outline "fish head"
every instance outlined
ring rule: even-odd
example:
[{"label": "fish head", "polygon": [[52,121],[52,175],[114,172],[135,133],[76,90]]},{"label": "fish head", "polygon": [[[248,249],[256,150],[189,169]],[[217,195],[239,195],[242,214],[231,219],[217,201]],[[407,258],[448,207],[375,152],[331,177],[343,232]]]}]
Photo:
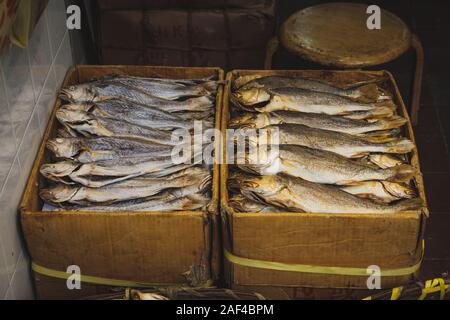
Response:
[{"label": "fish head", "polygon": [[401,198],[412,198],[417,197],[417,194],[413,188],[406,184],[390,182],[386,181],[381,182],[386,191],[392,195],[400,199]]},{"label": "fish head", "polygon": [[271,97],[271,95],[265,89],[261,88],[250,88],[252,89],[243,90],[241,89],[234,93],[234,94],[238,100],[239,101],[245,105],[251,105],[269,101]]},{"label": "fish head", "polygon": [[46,146],[56,157],[61,158],[73,158],[80,150],[79,139],[75,138],[56,138],[48,141]]},{"label": "fish head", "polygon": [[79,85],[74,85],[62,88],[59,97],[64,100],[69,101],[93,101],[96,97],[95,89],[90,85],[88,84],[81,84]]},{"label": "fish head", "polygon": [[76,187],[62,184],[58,184],[56,185],[48,188],[42,189],[40,193],[40,197],[45,201],[52,203],[59,203],[66,202],[73,198],[79,190],[79,187]]},{"label": "fish head", "polygon": [[91,118],[88,113],[82,110],[78,109],[74,109],[63,107],[59,108],[56,112],[56,116],[59,121],[63,123],[70,123],[83,122],[91,119]]},{"label": "fish head", "polygon": [[45,177],[53,180],[55,180],[51,178],[58,177],[63,177],[68,176],[74,172],[79,166],[80,165],[76,163],[71,161],[64,161],[60,162],[42,165],[39,172]]},{"label": "fish head", "polygon": [[260,183],[261,177],[245,173],[240,171],[238,171],[230,173],[228,179],[228,185],[230,189],[243,190],[253,191],[254,190],[258,188]]}]

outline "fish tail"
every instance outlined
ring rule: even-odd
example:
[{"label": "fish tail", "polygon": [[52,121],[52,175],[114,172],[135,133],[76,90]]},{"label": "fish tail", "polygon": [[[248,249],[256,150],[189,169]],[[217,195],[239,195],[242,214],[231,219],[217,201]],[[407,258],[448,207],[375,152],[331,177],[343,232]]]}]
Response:
[{"label": "fish tail", "polygon": [[423,201],[419,198],[412,198],[414,199],[401,200],[392,205],[395,209],[396,211],[400,211],[415,210],[420,209],[423,205]]},{"label": "fish tail", "polygon": [[381,131],[379,132],[368,133],[360,135],[363,139],[369,142],[376,143],[384,143],[394,141],[398,139],[396,137],[392,135],[392,132],[388,131]]},{"label": "fish tail", "polygon": [[407,139],[398,139],[400,140],[389,142],[387,143],[385,152],[390,153],[394,153],[403,154],[411,152],[415,147],[413,142],[411,140]]},{"label": "fish tail", "polygon": [[391,100],[383,100],[385,101],[376,102],[374,105],[379,108],[384,107],[394,111],[397,109],[397,105]]},{"label": "fish tail", "polygon": [[357,89],[358,92],[360,96],[362,96],[364,99],[372,101],[376,101],[379,95],[378,87],[376,84],[373,83],[369,84],[363,85]]},{"label": "fish tail", "polygon": [[404,164],[389,169],[392,171],[392,176],[388,179],[389,181],[404,182],[409,182],[413,177],[415,172],[414,167]]},{"label": "fish tail", "polygon": [[393,117],[385,119],[381,119],[378,121],[377,121],[375,125],[379,128],[376,129],[381,130],[386,130],[400,127],[404,125],[407,122],[405,118],[398,116],[393,116]]},{"label": "fish tail", "polygon": [[392,117],[394,114],[394,110],[388,107],[384,106],[377,106],[367,111],[357,111],[343,116],[350,119],[360,120],[369,119],[378,119],[388,117]]},{"label": "fish tail", "polygon": [[220,85],[226,85],[228,81],[227,80],[215,81],[214,81],[210,80],[212,81],[207,81],[202,84],[202,87],[210,93],[215,93]]},{"label": "fish tail", "polygon": [[208,96],[200,96],[202,97],[197,97],[189,99],[189,103],[192,108],[191,111],[197,110],[198,111],[202,111],[206,109],[204,108],[209,108],[213,106],[213,102],[214,102],[212,98]]}]

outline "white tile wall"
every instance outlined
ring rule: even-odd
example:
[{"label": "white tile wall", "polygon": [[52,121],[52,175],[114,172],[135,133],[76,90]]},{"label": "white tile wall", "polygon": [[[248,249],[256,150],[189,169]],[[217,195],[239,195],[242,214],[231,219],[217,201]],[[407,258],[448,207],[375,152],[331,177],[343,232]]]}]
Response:
[{"label": "white tile wall", "polygon": [[49,5],[37,24],[27,49],[22,49],[15,47],[10,48],[0,56],[0,196],[0,299],[33,299],[32,283],[29,270],[30,261],[25,249],[23,238],[21,234],[18,213],[18,205],[51,111],[55,98],[56,90],[60,85],[68,68],[73,64],[69,36],[65,26],[65,8],[64,1],[58,0],[50,0]]}]

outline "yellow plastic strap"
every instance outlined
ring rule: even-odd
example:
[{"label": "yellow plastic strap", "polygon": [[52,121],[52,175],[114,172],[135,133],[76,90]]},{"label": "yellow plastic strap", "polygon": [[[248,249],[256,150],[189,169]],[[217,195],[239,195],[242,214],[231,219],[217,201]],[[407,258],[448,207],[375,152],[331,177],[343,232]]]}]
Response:
[{"label": "yellow plastic strap", "polygon": [[[340,275],[361,276],[367,276],[368,274],[366,268],[338,267],[319,266],[313,265],[296,264],[273,262],[246,258],[235,256],[225,249],[224,250],[224,255],[227,260],[237,265],[256,268],[283,271],[288,271],[305,273],[326,274]],[[402,276],[413,274],[420,268],[422,260],[421,258],[420,261],[414,265],[406,268],[389,269],[381,270],[381,276],[387,277]]]},{"label": "yellow plastic strap", "polygon": [[439,291],[440,293],[440,300],[444,300],[446,293],[450,291],[450,285],[446,285],[443,279],[441,278],[436,278],[432,280],[427,280],[425,283],[425,288],[422,289],[422,292],[418,300],[424,300],[428,294],[431,294]]},{"label": "yellow plastic strap", "polygon": [[[82,282],[94,284],[103,285],[122,287],[131,287],[135,288],[144,287],[154,287],[177,286],[182,286],[182,284],[176,283],[168,283],[164,284],[160,283],[154,284],[146,283],[124,280],[113,279],[93,276],[84,275],[80,274],[80,281]],[[34,272],[47,276],[67,280],[73,274],[48,268],[32,263],[31,265]],[[212,280],[208,280],[201,288],[206,288],[212,286]]]},{"label": "yellow plastic strap", "polygon": [[[362,276],[367,276],[368,274],[366,268],[338,267],[317,266],[313,265],[296,264],[273,262],[239,257],[232,254],[226,249],[224,247],[224,257],[232,263],[237,265],[256,268],[283,271],[288,271],[306,273],[339,275]],[[425,242],[422,238],[422,251],[420,260],[414,265],[406,268],[388,269],[381,270],[381,276],[388,277],[403,276],[413,274],[420,268],[423,259],[425,246]]]},{"label": "yellow plastic strap", "polygon": [[390,300],[398,300],[402,292],[403,288],[404,287],[397,287],[392,289],[392,292]]}]

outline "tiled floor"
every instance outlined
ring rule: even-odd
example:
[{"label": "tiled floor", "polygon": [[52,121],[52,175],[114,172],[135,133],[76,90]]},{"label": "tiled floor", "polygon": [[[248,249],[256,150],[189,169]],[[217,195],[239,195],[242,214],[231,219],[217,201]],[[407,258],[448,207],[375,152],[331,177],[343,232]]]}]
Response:
[{"label": "tiled floor", "polygon": [[[424,47],[425,57],[424,76],[422,88],[421,106],[418,125],[415,129],[415,134],[418,146],[422,171],[424,175],[425,186],[429,207],[431,212],[426,231],[425,248],[426,253],[421,275],[425,279],[437,276],[444,272],[450,272],[450,91],[448,73],[450,69],[450,41],[447,33],[450,28],[450,1],[441,1],[425,2],[406,0],[396,1],[371,1],[370,4],[378,4],[381,8],[389,10],[402,18],[421,39]],[[415,59],[414,52],[410,50],[397,60],[381,66],[374,67],[371,69],[386,69],[392,72],[397,81],[405,103],[409,104]],[[309,63],[282,50],[274,58],[274,68],[321,68],[321,66]],[[301,1],[297,2],[285,0],[280,0],[280,16],[282,21],[292,13],[304,7],[325,2],[316,0]]]}]

